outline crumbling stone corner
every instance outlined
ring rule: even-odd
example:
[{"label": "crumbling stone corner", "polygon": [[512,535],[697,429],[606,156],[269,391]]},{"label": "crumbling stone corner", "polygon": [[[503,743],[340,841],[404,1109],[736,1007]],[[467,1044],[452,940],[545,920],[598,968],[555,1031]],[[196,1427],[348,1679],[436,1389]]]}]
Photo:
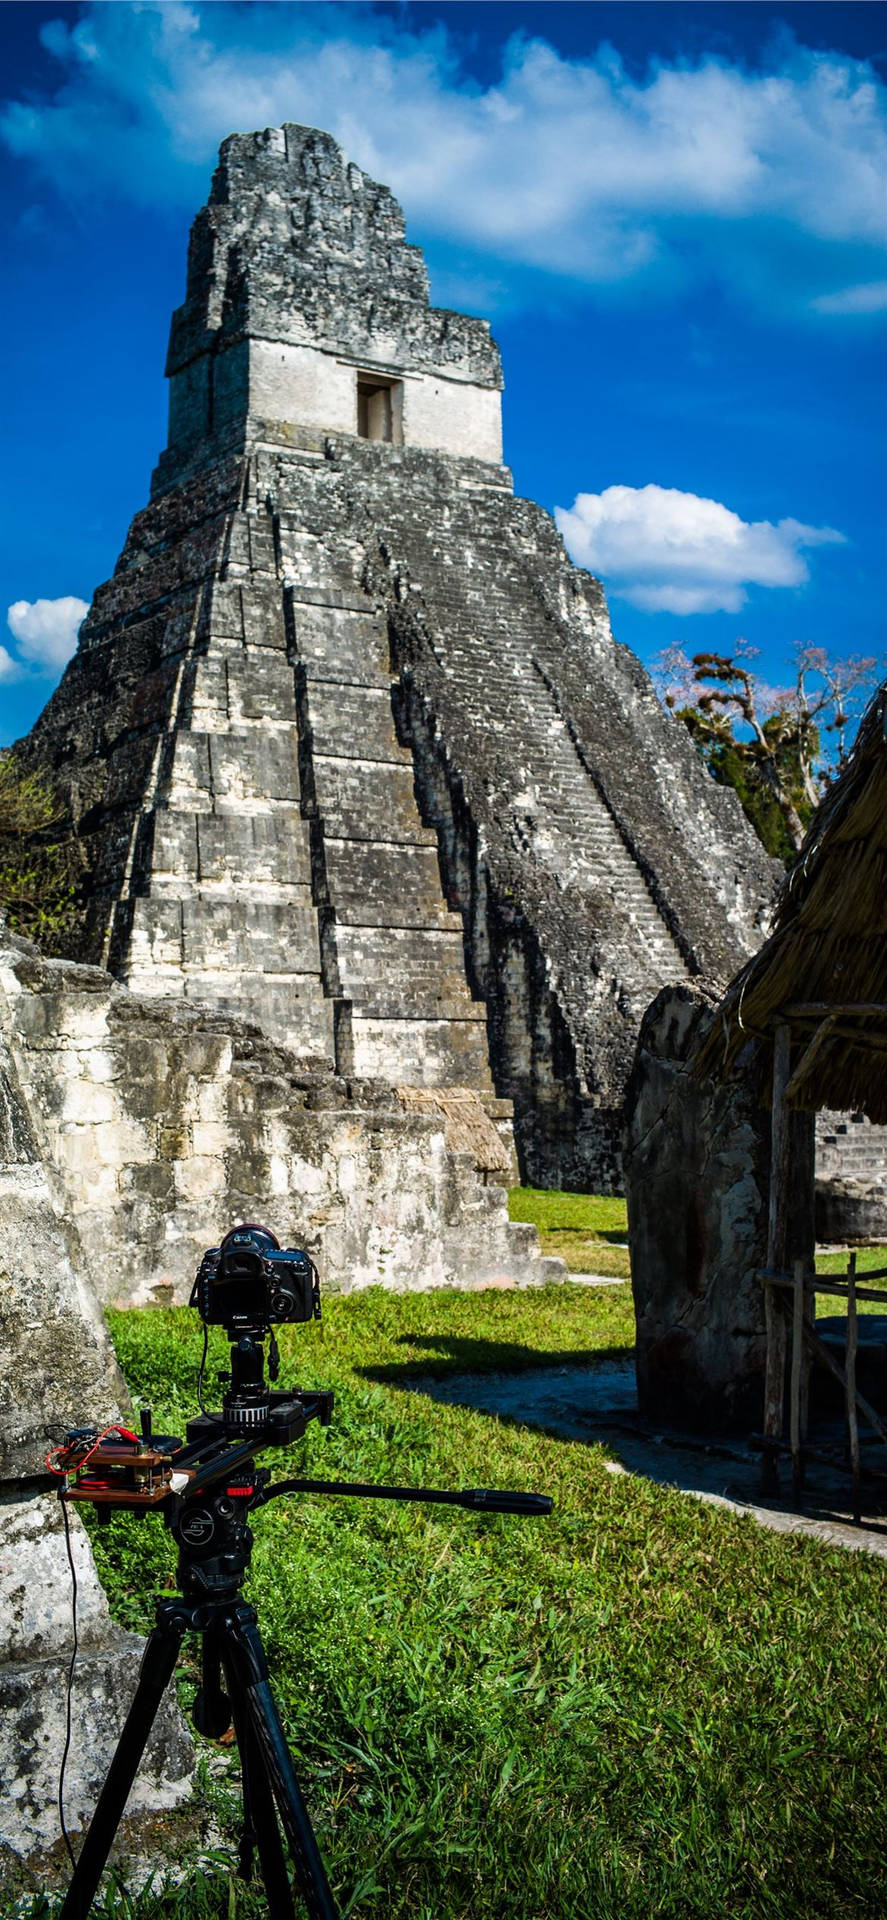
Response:
[{"label": "crumbling stone corner", "polygon": [[[716,1433],[760,1429],[765,1345],[763,1291],[755,1274],[766,1262],[771,1116],[764,1105],[756,1043],[751,1041],[729,1083],[702,1083],[693,1074],[694,1057],[714,1018],[714,996],[696,986],[683,985],[662,990],[645,1014],[627,1093],[624,1155],[633,1287],[637,1326],[636,1360],[640,1411],[645,1418]],[[799,1257],[813,1258],[813,1116],[799,1113],[792,1118],[793,1210],[789,1238]]]}]

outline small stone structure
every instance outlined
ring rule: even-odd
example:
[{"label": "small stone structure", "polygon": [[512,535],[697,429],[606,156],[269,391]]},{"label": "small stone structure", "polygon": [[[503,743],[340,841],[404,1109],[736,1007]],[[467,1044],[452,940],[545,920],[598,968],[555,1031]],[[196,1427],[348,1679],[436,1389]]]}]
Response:
[{"label": "small stone structure", "polygon": [[[0,1358],[0,1876],[13,1887],[27,1858],[61,1848],[56,1799],[65,1732],[67,1677],[72,1645],[72,1586],[59,1505],[43,1488],[47,1447],[71,1424],[118,1418],[123,1388],[97,1298],[85,1278],[86,1264],[65,1206],[61,1183],[42,1160],[18,1077],[0,993]],[[72,1551],[77,1573],[79,1654],[75,1674],[72,1715],[74,1733],[66,1774],[65,1808],[69,1830],[76,1833],[89,1819],[135,1685],[143,1642],[112,1625],[84,1529],[71,1514]],[[168,1809],[189,1789],[192,1764],[191,1748],[171,1695],[158,1722],[132,1794],[131,1813]]]},{"label": "small stone structure", "polygon": [[772,868],[731,793],[710,781],[684,731],[663,711],[639,662],[612,639],[600,583],[570,565],[549,515],[514,494],[501,449],[499,356],[486,322],[431,307],[422,255],[405,242],[403,215],[388,191],[351,165],[328,134],[292,125],[225,140],[209,201],[193,226],[185,303],[173,317],[169,356],[170,440],[111,580],[97,591],[73,662],[23,750],[66,793],[85,868],[88,921],[76,958],[108,967],[135,994],[257,1024],[273,1044],[322,1061],[342,1079],[474,1092],[481,1102],[512,1101],[522,1175],[541,1183],[608,1188],[618,1183],[621,1102],[642,1012],[661,984],[699,974],[726,978],[757,943],[772,891]]},{"label": "small stone structure", "polygon": [[[727,1084],[701,1082],[693,1070],[699,1048],[712,1029],[717,996],[686,986],[662,990],[644,1019],[627,1096],[627,1126],[624,1156],[637,1336],[636,1359],[639,1410],[644,1418],[685,1429],[746,1432],[761,1425],[765,1352],[764,1296],[757,1275],[767,1256],[770,1137],[769,1112],[762,1106],[753,1043],[739,1071]],[[792,1244],[813,1256],[813,1122],[810,1114],[793,1115]]]}]

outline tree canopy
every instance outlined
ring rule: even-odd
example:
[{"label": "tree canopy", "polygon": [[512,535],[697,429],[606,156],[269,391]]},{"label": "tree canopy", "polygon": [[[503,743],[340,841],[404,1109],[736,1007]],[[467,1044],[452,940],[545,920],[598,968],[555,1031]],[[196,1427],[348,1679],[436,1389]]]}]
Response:
[{"label": "tree canopy", "polygon": [[817,805],[846,758],[852,716],[873,681],[875,660],[858,656],[833,662],[822,648],[800,647],[796,650],[794,679],[788,687],[769,688],[753,670],[756,651],[740,639],[731,655],[703,652],[688,657],[681,648],[668,649],[660,658],[657,675],[665,704],[687,728],[714,780],[732,787],[768,852],[790,864],[798,850]]}]

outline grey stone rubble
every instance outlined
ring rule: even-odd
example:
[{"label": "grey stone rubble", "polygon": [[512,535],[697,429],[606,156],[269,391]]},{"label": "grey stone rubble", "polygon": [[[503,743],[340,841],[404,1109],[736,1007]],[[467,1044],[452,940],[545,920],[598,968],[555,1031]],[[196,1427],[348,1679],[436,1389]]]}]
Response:
[{"label": "grey stone rubble", "polygon": [[499,356],[485,322],[430,308],[422,256],[404,242],[401,209],[321,132],[290,126],[225,141],[210,200],[193,227],[186,301],[172,321],[170,443],[157,468],[151,505],[136,517],[113,578],[96,593],[77,654],[27,746],[67,792],[86,870],[91,913],[79,959],[105,964],[137,994],[193,1003],[258,1023],[271,1041],[325,1059],[341,1076],[474,1089],[480,1101],[513,1100],[521,1170],[531,1180],[607,1187],[618,1181],[621,1101],[642,1011],[663,981],[701,974],[725,979],[757,943],[772,891],[772,870],[731,794],[710,782],[682,731],[661,710],[640,664],[612,639],[600,584],[570,565],[549,516],[515,495],[501,457]]}]

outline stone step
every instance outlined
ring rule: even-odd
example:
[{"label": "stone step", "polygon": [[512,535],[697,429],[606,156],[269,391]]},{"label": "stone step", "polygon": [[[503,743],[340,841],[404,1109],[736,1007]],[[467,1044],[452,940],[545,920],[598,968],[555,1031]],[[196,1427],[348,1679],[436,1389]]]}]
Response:
[{"label": "stone step", "polygon": [[[686,965],[636,863],[583,764],[539,674],[533,672],[534,617],[516,618],[511,597],[500,621],[496,617],[497,580],[501,571],[501,555],[497,565],[484,570],[484,593],[474,595],[465,577],[440,584],[439,571],[435,579],[434,608],[446,627],[447,638],[438,648],[443,683],[450,689],[448,734],[451,742],[475,738],[471,759],[478,760],[476,692],[479,681],[485,685],[483,722],[486,738],[501,750],[498,759],[489,756],[490,771],[483,792],[472,787],[472,806],[552,872],[557,884],[571,883],[588,893],[591,912],[601,887],[641,944],[656,977],[686,978]],[[437,566],[428,536],[417,536],[417,571],[422,579],[424,550],[429,578]],[[507,787],[496,779],[499,763],[509,766]],[[458,746],[450,748],[454,765],[458,765]],[[503,661],[502,644],[507,634],[508,654]]]},{"label": "stone step", "polygon": [[448,910],[442,894],[436,846],[394,844],[375,841],[337,839],[326,832],[324,836],[324,858],[328,898],[336,913],[337,922],[368,925],[401,926],[429,925],[449,930],[455,926],[461,933],[461,919]]},{"label": "stone step", "polygon": [[471,999],[465,976],[461,926],[451,932],[428,928],[342,925],[338,921],[332,931],[340,990],[358,1006],[369,1011],[406,1015],[411,1007],[424,1017],[485,1020],[485,1006]]},{"label": "stone step", "polygon": [[322,756],[342,757],[388,763],[406,768],[412,780],[412,755],[397,741],[391,705],[390,685],[386,676],[384,685],[355,687],[311,680],[306,691],[306,706],[314,752]]},{"label": "stone step", "polygon": [[322,817],[324,830],[337,839],[375,841],[422,846],[436,845],[436,835],[421,825],[414,792],[412,766],[314,753],[312,760],[317,812]]},{"label": "stone step", "polygon": [[351,1014],[352,1071],[356,1076],[383,1079],[395,1085],[434,1087],[471,1087],[482,1093],[492,1094],[494,1090],[489,1068],[485,1020],[393,1018],[366,1014],[356,1007]]},{"label": "stone step", "polygon": [[359,613],[353,610],[317,606],[293,601],[291,605],[292,628],[298,660],[303,664],[309,677],[351,685],[387,683],[390,676],[390,652],[386,626],[370,610]]}]

